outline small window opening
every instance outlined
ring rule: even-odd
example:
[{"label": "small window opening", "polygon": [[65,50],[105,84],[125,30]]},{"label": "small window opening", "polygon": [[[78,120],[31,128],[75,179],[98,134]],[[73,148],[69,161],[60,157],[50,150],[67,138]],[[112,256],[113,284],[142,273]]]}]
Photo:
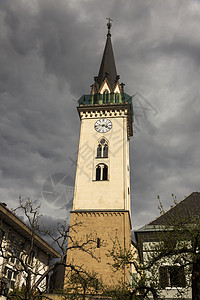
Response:
[{"label": "small window opening", "polygon": [[97,248],[100,248],[100,238],[97,238]]},{"label": "small window opening", "polygon": [[97,101],[97,94],[95,94],[94,97],[94,102],[96,105]]},{"label": "small window opening", "polygon": [[105,142],[106,142],[104,138],[103,137],[100,141],[101,144],[105,144]]},{"label": "small window opening", "polygon": [[119,103],[119,93],[116,93],[115,95],[115,99],[116,103]]},{"label": "small window opening", "polygon": [[109,98],[109,94],[108,90],[105,90],[103,94],[103,103],[108,103]]}]

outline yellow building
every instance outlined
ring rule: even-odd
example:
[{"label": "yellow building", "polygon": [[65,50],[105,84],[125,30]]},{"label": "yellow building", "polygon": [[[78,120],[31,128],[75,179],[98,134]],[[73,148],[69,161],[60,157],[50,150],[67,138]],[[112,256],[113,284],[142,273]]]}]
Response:
[{"label": "yellow building", "polygon": [[69,247],[74,241],[81,242],[91,240],[88,246],[95,258],[80,249],[67,252],[67,264],[71,263],[76,266],[81,266],[90,272],[95,272],[103,282],[110,285],[115,284],[119,281],[129,281],[129,271],[127,268],[116,273],[113,272],[109,263],[112,263],[112,259],[106,255],[116,242],[121,249],[130,249],[131,245],[131,224],[130,201],[130,178],[129,155],[129,140],[133,133],[132,124],[133,120],[132,103],[132,98],[124,92],[124,84],[119,83],[119,76],[117,74],[111,39],[111,21],[109,18],[107,38],[99,73],[94,79],[90,95],[83,95],[79,100],[78,112],[80,117],[81,122],[78,155],[73,203],[73,208],[71,213],[70,230],[70,236]]}]

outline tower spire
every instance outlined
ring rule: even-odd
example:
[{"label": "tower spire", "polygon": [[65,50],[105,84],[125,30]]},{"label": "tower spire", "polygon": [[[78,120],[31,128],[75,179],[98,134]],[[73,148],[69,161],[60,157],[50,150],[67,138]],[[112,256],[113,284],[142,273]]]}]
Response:
[{"label": "tower spire", "polygon": [[99,86],[101,86],[106,76],[111,88],[113,88],[114,87],[116,78],[117,77],[117,73],[114,56],[111,39],[111,35],[110,30],[112,25],[111,21],[114,21],[110,18],[111,17],[107,18],[108,22],[107,25],[108,31],[106,43],[102,59],[99,71],[98,78],[98,82]]}]

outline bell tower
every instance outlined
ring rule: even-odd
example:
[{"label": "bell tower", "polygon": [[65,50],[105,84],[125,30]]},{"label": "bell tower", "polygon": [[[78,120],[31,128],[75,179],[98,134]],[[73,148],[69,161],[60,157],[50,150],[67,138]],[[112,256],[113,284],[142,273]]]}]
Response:
[{"label": "bell tower", "polygon": [[133,120],[132,99],[129,95],[124,92],[124,84],[119,82],[120,77],[117,73],[111,39],[111,20],[109,17],[107,25],[108,29],[106,43],[99,71],[98,76],[94,77],[94,81],[89,95],[83,95],[79,100],[79,105],[77,109],[80,117],[81,123],[79,144],[76,173],[73,206],[71,214],[70,226],[77,224],[82,224],[75,230],[70,229],[70,236],[78,241],[82,241],[87,237],[92,235],[94,240],[93,249],[94,256],[98,257],[98,260],[93,259],[90,255],[79,249],[67,252],[67,262],[73,262],[74,265],[80,265],[90,272],[94,272],[107,284],[116,284],[118,280],[129,281],[129,270],[125,269],[124,272],[120,272],[114,273],[109,264],[112,259],[107,256],[108,252],[113,246],[113,241],[117,241],[122,249],[130,249],[131,243],[130,188],[129,147],[129,140],[133,133],[132,124]]}]

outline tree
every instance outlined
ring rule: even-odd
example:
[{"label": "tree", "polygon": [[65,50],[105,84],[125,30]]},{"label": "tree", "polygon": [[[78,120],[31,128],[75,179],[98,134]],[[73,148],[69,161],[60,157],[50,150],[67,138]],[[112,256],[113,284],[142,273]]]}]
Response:
[{"label": "tree", "polygon": [[199,197],[197,200],[197,193],[193,193],[178,204],[174,195],[172,195],[174,202],[170,210],[166,212],[160,202],[160,217],[155,220],[136,232],[137,242],[134,243],[135,251],[125,250],[115,243],[112,250],[109,254],[113,260],[112,266],[117,270],[124,268],[124,265],[134,265],[138,278],[134,279],[132,284],[126,286],[125,289],[128,294],[127,299],[134,299],[133,297],[140,295],[140,299],[145,299],[150,295],[155,299],[164,297],[162,293],[165,287],[173,286],[177,291],[177,297],[184,299],[190,289],[192,289],[192,300],[200,300],[200,208]]},{"label": "tree", "polygon": [[124,299],[134,300],[139,299],[145,299],[149,297],[149,296],[155,300],[159,299],[158,281],[154,271],[149,277],[145,272],[145,267],[144,263],[140,260],[139,255],[139,244],[132,242],[132,248],[128,250],[121,247],[120,243],[118,241],[117,236],[113,243],[113,247],[111,251],[109,251],[108,255],[111,259],[110,265],[114,271],[124,270],[125,266],[130,268],[130,266],[134,269],[134,273],[130,272],[130,283],[124,282],[120,282],[116,285],[112,287],[104,287],[104,294],[113,296],[112,297],[117,300]]},{"label": "tree", "polygon": [[[161,269],[162,273],[168,271],[170,276],[178,290],[178,292],[183,298],[185,293],[191,286],[192,290],[192,300],[200,300],[200,216],[199,212],[200,203],[196,201],[196,197],[197,193],[194,193],[179,203],[177,203],[174,195],[172,194],[174,200],[174,204],[168,212],[164,211],[162,204],[160,204],[160,208],[162,219],[162,230],[157,233],[157,237],[160,242],[154,246],[154,250],[151,254],[146,265],[146,269],[154,265],[157,265],[161,262],[165,261],[170,261],[170,263],[173,268],[167,270]],[[186,288],[183,290],[177,288],[181,285]],[[165,284],[165,282],[161,282],[161,284]]]},{"label": "tree", "polygon": [[[85,282],[89,278],[91,282],[95,280],[95,276],[87,273],[81,266],[77,266],[70,263],[66,264],[66,256],[67,252],[77,248],[87,253],[93,258],[95,259],[93,252],[94,245],[96,245],[96,238],[94,233],[88,236],[82,241],[78,241],[75,239],[69,243],[70,238],[69,229],[72,231],[77,227],[81,226],[81,224],[76,224],[70,228],[66,222],[60,223],[51,231],[42,224],[42,216],[39,211],[41,205],[35,206],[30,199],[24,199],[19,196],[19,204],[17,208],[13,210],[14,215],[19,211],[22,213],[26,223],[31,230],[31,237],[29,243],[28,249],[24,252],[20,241],[13,243],[9,240],[5,243],[0,243],[0,256],[7,260],[10,259],[16,259],[17,263],[13,266],[17,274],[21,273],[25,279],[25,283],[19,291],[15,289],[13,293],[9,294],[11,299],[17,299],[30,300],[44,298],[43,294],[46,290],[44,283],[47,275],[53,271],[57,266],[62,265],[78,277],[82,278],[84,273]],[[30,263],[32,260],[34,251],[36,237],[38,234],[48,236],[51,240],[52,244],[57,248],[60,254],[60,257],[46,269],[43,268]],[[3,221],[0,226],[2,238],[3,239],[4,226]]]}]

